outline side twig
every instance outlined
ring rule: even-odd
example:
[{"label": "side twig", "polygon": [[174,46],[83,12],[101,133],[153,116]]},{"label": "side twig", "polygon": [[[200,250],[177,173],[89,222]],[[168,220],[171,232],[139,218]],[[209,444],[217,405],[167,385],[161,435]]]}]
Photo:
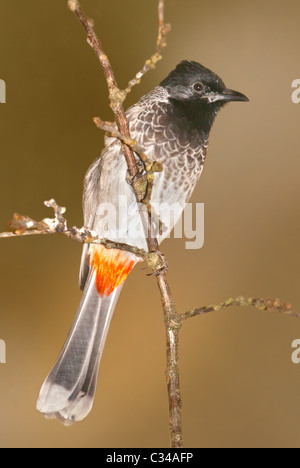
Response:
[{"label": "side twig", "polygon": [[293,317],[300,318],[300,313],[296,313],[292,311],[292,305],[287,302],[282,302],[277,298],[246,298],[241,296],[234,299],[232,298],[228,299],[228,300],[217,305],[212,305],[199,308],[191,310],[183,314],[178,314],[178,319],[181,321],[197,316],[213,312],[219,311],[226,308],[234,306],[239,307],[254,307],[262,311],[266,311],[270,312],[279,313]]},{"label": "side twig", "polygon": [[129,94],[134,86],[140,83],[142,77],[150,70],[155,68],[158,61],[162,60],[162,52],[163,48],[167,45],[166,40],[167,35],[171,29],[171,24],[166,24],[164,18],[165,0],[159,0],[158,5],[158,23],[159,23],[157,40],[156,49],[155,53],[149,59],[145,61],[143,68],[137,73],[133,79],[129,81],[127,88],[123,91],[126,98],[127,94]]},{"label": "side twig", "polygon": [[29,217],[15,213],[12,220],[8,224],[9,231],[0,233],[0,238],[13,238],[32,235],[46,235],[58,233],[65,235],[65,236],[78,242],[92,244],[100,244],[109,249],[115,249],[127,251],[141,258],[148,263],[151,268],[155,263],[155,257],[144,250],[124,243],[117,242],[98,236],[97,233],[85,227],[79,228],[76,227],[68,228],[67,221],[63,215],[66,211],[66,208],[59,206],[53,198],[51,200],[43,202],[46,206],[53,209],[55,217],[53,218],[46,218],[40,221],[37,221]]}]

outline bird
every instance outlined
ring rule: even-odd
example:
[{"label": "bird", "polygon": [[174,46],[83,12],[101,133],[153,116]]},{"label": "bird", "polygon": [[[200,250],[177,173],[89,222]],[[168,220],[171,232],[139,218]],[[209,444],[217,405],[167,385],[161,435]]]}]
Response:
[{"label": "bird", "polygon": [[[169,235],[191,196],[202,172],[206,156],[210,132],[218,112],[228,102],[249,100],[244,94],[227,88],[221,78],[209,69],[195,61],[183,60],[168,75],[162,82],[126,111],[131,136],[143,150],[149,160],[161,163],[163,171],[155,173],[150,205],[155,206],[155,217],[161,222],[157,237],[159,244]],[[108,249],[98,244],[84,244],[80,269],[80,287],[84,292],[66,342],[53,368],[41,387],[36,408],[47,418],[56,418],[64,424],[69,425],[83,420],[92,409],[97,385],[99,367],[107,335],[118,299],[126,279],[140,258],[129,252],[116,249]],[[83,199],[84,225],[101,237],[148,250],[142,220],[142,205],[137,199],[128,179],[128,170],[119,139],[106,135],[104,148],[100,156],[90,167],[85,177]],[[168,206],[175,206],[173,216],[168,216]],[[135,153],[136,161],[140,163],[139,157]]]}]

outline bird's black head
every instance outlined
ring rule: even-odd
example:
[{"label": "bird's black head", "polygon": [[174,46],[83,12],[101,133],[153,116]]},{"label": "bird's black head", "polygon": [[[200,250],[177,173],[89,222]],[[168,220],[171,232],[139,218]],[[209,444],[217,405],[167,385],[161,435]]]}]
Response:
[{"label": "bird's black head", "polygon": [[165,87],[168,92],[170,100],[179,111],[193,124],[201,130],[209,132],[217,113],[224,104],[231,101],[249,101],[246,96],[238,92],[226,88],[225,84],[215,73],[196,62],[192,61],[182,61],[159,85]]}]

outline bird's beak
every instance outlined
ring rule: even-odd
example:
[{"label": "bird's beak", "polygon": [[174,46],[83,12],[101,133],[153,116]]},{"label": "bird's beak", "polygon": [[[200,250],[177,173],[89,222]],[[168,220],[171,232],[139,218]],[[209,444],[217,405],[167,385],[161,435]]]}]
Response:
[{"label": "bird's beak", "polygon": [[224,93],[219,94],[219,100],[224,101],[243,101],[248,102],[249,100],[245,95],[239,92],[230,89],[226,89],[222,92]]}]

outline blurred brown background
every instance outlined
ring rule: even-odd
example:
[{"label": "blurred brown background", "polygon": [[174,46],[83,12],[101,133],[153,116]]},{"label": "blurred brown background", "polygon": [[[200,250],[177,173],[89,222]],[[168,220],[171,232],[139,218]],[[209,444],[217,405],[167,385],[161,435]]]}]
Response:
[{"label": "blurred brown background", "polygon": [[[128,98],[128,106],[153,87],[182,59],[195,59],[221,75],[227,85],[248,95],[251,103],[230,104],[219,115],[213,129],[206,167],[192,201],[205,203],[205,247],[198,251],[184,250],[184,240],[169,240],[162,245],[169,262],[169,277],[178,309],[183,311],[238,295],[276,297],[292,302],[295,310],[299,310],[299,193],[299,135],[300,107],[291,102],[291,82],[300,76],[300,1],[167,0],[167,20],[173,24],[164,56],[156,71],[149,73]],[[93,411],[85,421],[68,429],[56,421],[46,421],[35,409],[35,402],[41,385],[64,342],[80,298],[77,283],[81,246],[61,236],[1,240],[0,274],[1,280],[0,336],[7,344],[7,365],[0,365],[0,447],[167,447],[169,443],[167,424],[167,401],[164,376],[165,356],[164,331],[160,301],[155,280],[139,265],[127,281],[109,335],[101,367],[99,384]],[[0,77],[7,83],[7,103],[0,106],[1,157],[0,162],[0,222],[2,231],[14,211],[39,219],[53,214],[43,206],[43,201],[52,197],[68,208],[69,225],[82,226],[81,198],[83,177],[88,167],[101,151],[104,136],[91,123],[94,116],[111,119],[104,78],[79,23],[62,0],[0,0]],[[300,367],[291,363],[291,342],[300,336],[300,321],[250,309],[232,309],[191,320],[184,325],[181,334],[180,359],[185,441],[186,447],[300,447]],[[82,0],[83,6],[96,23],[96,28],[114,67],[120,86],[124,86],[154,50],[157,29],[156,0],[127,0],[103,1]]]}]

